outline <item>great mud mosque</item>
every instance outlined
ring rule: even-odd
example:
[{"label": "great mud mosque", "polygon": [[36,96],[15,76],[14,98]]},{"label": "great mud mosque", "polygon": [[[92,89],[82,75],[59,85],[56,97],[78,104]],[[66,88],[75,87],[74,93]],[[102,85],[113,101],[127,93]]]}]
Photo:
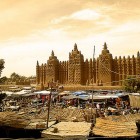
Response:
[{"label": "great mud mosque", "polygon": [[113,58],[112,54],[109,51],[105,42],[101,53],[97,58],[97,59],[93,58],[84,60],[84,57],[82,53],[78,49],[77,44],[74,44],[74,48],[69,54],[69,60],[67,61],[59,61],[57,57],[55,55],[53,51],[52,51],[51,55],[47,61],[47,63],[39,65],[39,63],[37,60],[36,71],[36,84],[39,85],[47,86],[50,81],[61,84],[66,85],[83,85],[112,86],[120,86],[123,84],[123,80],[128,76],[140,76],[140,54],[138,50],[137,55],[137,56],[132,55],[132,57],[128,56],[127,59],[125,56],[121,56]]}]

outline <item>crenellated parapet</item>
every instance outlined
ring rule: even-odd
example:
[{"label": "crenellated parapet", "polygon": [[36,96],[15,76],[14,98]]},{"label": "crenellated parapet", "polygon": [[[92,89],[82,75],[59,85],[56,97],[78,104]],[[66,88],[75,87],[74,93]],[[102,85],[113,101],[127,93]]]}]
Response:
[{"label": "crenellated parapet", "polygon": [[122,85],[122,78],[123,74],[122,69],[122,59],[120,55],[117,62],[118,64],[118,72],[119,76],[118,74],[119,79],[118,77],[119,81],[119,85]]},{"label": "crenellated parapet", "polygon": [[95,59],[94,57],[89,59],[84,60],[84,57],[80,50],[79,52],[76,42],[73,49],[69,54],[69,60],[67,61],[59,61],[55,55],[53,50],[51,53],[48,60],[47,59],[47,63],[39,65],[39,63],[37,60],[36,69],[36,84],[38,85],[47,86],[50,81],[51,81],[62,84],[91,85],[95,85],[95,84],[99,86],[122,85],[126,77],[131,75],[136,76],[140,76],[140,53],[138,52],[136,57],[133,55],[132,57],[128,56],[129,57],[121,56],[113,58],[111,53],[109,51],[106,43],[104,43],[102,51],[100,55]]},{"label": "crenellated parapet", "polygon": [[46,76],[47,72],[46,74],[47,68],[47,64],[45,62],[43,70],[43,83],[44,85],[47,84],[46,81]]},{"label": "crenellated parapet", "polygon": [[123,81],[127,76],[126,75],[126,60],[125,56],[123,56],[122,63],[122,77]]},{"label": "crenellated parapet", "polygon": [[126,69],[126,75],[132,75],[131,62],[130,56],[128,56],[126,60],[126,67],[127,71]]},{"label": "crenellated parapet", "polygon": [[39,62],[37,60],[36,71],[36,84],[39,84],[40,82],[40,69]]},{"label": "crenellated parapet", "polygon": [[139,77],[140,79],[140,54],[138,50],[136,61],[136,73],[137,77]]},{"label": "crenellated parapet", "polygon": [[112,76],[113,74],[113,85],[119,85],[119,68],[117,55],[113,60],[113,71]]},{"label": "crenellated parapet", "polygon": [[96,84],[98,87],[99,83],[99,58],[97,58],[96,65]]},{"label": "crenellated parapet", "polygon": [[68,75],[67,77],[68,73],[68,61],[63,61],[61,62],[60,60],[59,67],[59,82],[63,84],[66,84],[68,79]]},{"label": "crenellated parapet", "polygon": [[134,56],[133,54],[131,62],[132,64],[132,75],[136,75],[136,58]]},{"label": "crenellated parapet", "polygon": [[84,65],[83,74],[84,72],[84,81],[86,81],[86,85],[89,85],[90,81],[89,80],[89,63],[88,59],[86,59]]},{"label": "crenellated parapet", "polygon": [[93,84],[93,62],[91,58],[89,61],[89,73],[88,71],[89,79],[89,83],[90,85]]},{"label": "crenellated parapet", "polygon": [[43,85],[43,80],[44,72],[43,74],[44,70],[44,66],[42,62],[42,65],[40,67],[40,80]]}]

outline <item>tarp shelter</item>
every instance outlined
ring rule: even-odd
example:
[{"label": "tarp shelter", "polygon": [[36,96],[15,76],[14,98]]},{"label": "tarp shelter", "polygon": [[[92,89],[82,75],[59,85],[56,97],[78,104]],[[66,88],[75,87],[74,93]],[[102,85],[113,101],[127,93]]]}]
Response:
[{"label": "tarp shelter", "polygon": [[37,94],[42,95],[49,95],[51,93],[53,94],[51,95],[58,94],[58,92],[52,92],[54,91],[51,92],[47,90],[41,90],[43,91],[38,91],[34,92],[35,95],[39,95]]},{"label": "tarp shelter", "polygon": [[24,90],[21,91],[12,93],[14,94],[12,95],[23,95],[29,93],[24,91]]},{"label": "tarp shelter", "polygon": [[137,107],[135,108],[140,108],[140,95],[134,95],[130,94],[129,97],[130,102],[130,106],[132,106],[133,108]]},{"label": "tarp shelter", "polygon": [[17,86],[12,86],[14,87],[9,87],[9,89],[7,90],[14,92],[21,91],[21,89]]},{"label": "tarp shelter", "polygon": [[78,98],[82,100],[88,100],[89,99],[89,95],[79,95]]},{"label": "tarp shelter", "polygon": [[77,91],[72,93],[77,96],[79,95],[86,94],[86,92],[84,91]]},{"label": "tarp shelter", "polygon": [[24,87],[21,89],[27,90],[31,90],[33,88],[31,87]]},{"label": "tarp shelter", "polygon": [[87,95],[81,95],[77,96],[73,95],[68,95],[70,96],[63,96],[62,99],[68,100],[75,99],[88,100],[89,98],[89,96]]},{"label": "tarp shelter", "polygon": [[24,97],[34,96],[36,94],[32,93],[27,94],[21,95]]},{"label": "tarp shelter", "polygon": [[40,94],[41,95],[49,95],[50,93],[50,91],[44,90],[42,91],[38,91],[33,93],[36,95]]},{"label": "tarp shelter", "polygon": [[3,92],[8,96],[11,96],[13,93],[14,92],[8,91]]},{"label": "tarp shelter", "polygon": [[58,95],[60,96],[72,94],[71,93],[70,91],[62,91],[64,92],[60,92]]},{"label": "tarp shelter", "polygon": [[68,96],[63,96],[62,99],[69,100],[78,98],[78,96],[70,95]]},{"label": "tarp shelter", "polygon": [[117,109],[110,107],[108,107],[108,110],[117,110]]},{"label": "tarp shelter", "polygon": [[[118,93],[116,94],[108,94],[104,95],[104,94],[93,95],[93,100],[100,100],[114,98],[118,98],[124,96],[125,96],[127,95],[122,93]],[[91,94],[89,98],[92,99],[92,95]]]}]

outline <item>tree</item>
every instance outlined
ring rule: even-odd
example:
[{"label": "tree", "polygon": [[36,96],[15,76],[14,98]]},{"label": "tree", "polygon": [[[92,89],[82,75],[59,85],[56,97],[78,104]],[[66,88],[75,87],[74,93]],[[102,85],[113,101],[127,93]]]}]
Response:
[{"label": "tree", "polygon": [[126,78],[124,82],[124,86],[123,84],[125,91],[130,92],[136,92],[140,90],[140,79],[139,79],[135,76],[130,76]]},{"label": "tree", "polygon": [[14,81],[20,80],[20,75],[14,72],[13,72],[10,77],[11,81],[16,82]]},{"label": "tree", "polygon": [[30,80],[35,79],[35,76],[30,76],[28,77],[20,75],[14,72],[9,76],[11,77],[7,79],[7,81],[12,82],[16,82],[16,84],[30,84]]},{"label": "tree", "polygon": [[2,103],[2,100],[7,96],[6,93],[0,93],[0,103]]},{"label": "tree", "polygon": [[11,82],[16,82],[16,84],[24,84],[26,80],[27,83],[27,77],[23,76],[20,75],[14,72],[13,72],[10,77],[9,80]]},{"label": "tree", "polygon": [[5,63],[4,59],[0,59],[0,77],[3,69],[4,69],[4,65]]},{"label": "tree", "polygon": [[9,79],[5,76],[1,78],[0,79],[0,84],[5,84],[5,82]]}]

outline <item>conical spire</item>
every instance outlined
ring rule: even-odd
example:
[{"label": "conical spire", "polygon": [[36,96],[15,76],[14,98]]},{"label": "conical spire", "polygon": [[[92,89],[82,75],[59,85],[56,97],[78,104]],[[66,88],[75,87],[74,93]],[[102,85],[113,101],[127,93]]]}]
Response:
[{"label": "conical spire", "polygon": [[102,52],[102,54],[107,54],[108,53],[109,54],[110,53],[108,49],[107,50],[107,46],[106,41],[103,46],[104,46]]},{"label": "conical spire", "polygon": [[138,50],[137,55],[137,57],[140,57],[140,52]]},{"label": "conical spire", "polygon": [[39,63],[37,59],[37,66],[39,66]]},{"label": "conical spire", "polygon": [[103,46],[104,46],[104,49],[107,49],[107,46],[106,41]]},{"label": "conical spire", "polygon": [[94,62],[95,52],[95,46],[94,44],[93,56],[93,60]]},{"label": "conical spire", "polygon": [[54,51],[52,50],[51,56],[54,56]]},{"label": "conical spire", "polygon": [[78,50],[77,49],[77,44],[75,42],[74,47],[74,51]]}]

